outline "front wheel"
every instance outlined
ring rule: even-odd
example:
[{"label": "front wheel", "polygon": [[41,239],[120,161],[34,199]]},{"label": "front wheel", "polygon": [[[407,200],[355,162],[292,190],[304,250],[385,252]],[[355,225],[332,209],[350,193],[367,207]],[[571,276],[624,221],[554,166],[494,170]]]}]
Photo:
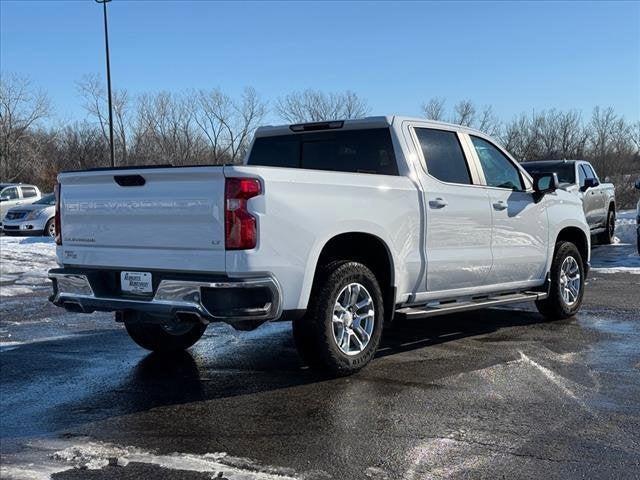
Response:
[{"label": "front wheel", "polygon": [[306,315],[293,323],[294,338],[299,354],[311,368],[337,375],[346,375],[354,373],[366,365],[375,355],[381,337],[384,315],[383,298],[377,279],[370,269],[361,263],[350,261],[340,261],[327,265],[318,275],[313,287]]},{"label": "front wheel", "polygon": [[573,243],[561,241],[557,243],[550,272],[550,284],[548,297],[543,300],[536,301],[536,305],[539,312],[550,320],[563,319],[573,316],[580,308],[583,299],[584,287],[584,270],[583,261],[579,251]]},{"label": "front wheel", "polygon": [[45,236],[54,237],[56,236],[55,227],[55,220],[52,218],[51,220],[50,218],[46,225],[43,233]]},{"label": "front wheel", "polygon": [[125,320],[125,327],[130,337],[140,346],[151,351],[161,353],[166,353],[186,350],[197,342],[202,336],[206,329],[206,325],[199,323],[176,322],[171,324],[163,324],[149,323],[138,321],[129,321]]}]

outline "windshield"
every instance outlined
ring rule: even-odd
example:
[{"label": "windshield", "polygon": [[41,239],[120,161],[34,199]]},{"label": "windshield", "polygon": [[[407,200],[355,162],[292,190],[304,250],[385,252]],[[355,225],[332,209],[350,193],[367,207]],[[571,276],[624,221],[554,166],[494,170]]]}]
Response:
[{"label": "windshield", "polygon": [[557,174],[559,183],[567,183],[571,184],[575,183],[575,171],[574,164],[570,163],[550,163],[546,164],[542,163],[533,163],[529,164],[525,162],[522,165],[529,174],[555,173]]},{"label": "windshield", "polygon": [[55,195],[53,194],[49,194],[42,197],[42,198],[35,202],[32,203],[35,205],[47,205],[51,206],[55,205]]}]

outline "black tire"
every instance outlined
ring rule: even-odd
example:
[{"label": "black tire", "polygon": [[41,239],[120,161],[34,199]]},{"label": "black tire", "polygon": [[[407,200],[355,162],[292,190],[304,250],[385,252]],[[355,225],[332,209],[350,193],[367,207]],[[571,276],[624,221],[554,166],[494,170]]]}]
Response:
[{"label": "black tire", "polygon": [[640,254],[640,222],[639,220],[639,224],[637,228],[637,249],[639,256]]},{"label": "black tire", "polygon": [[[365,366],[374,356],[380,342],[384,320],[384,309],[383,298],[379,284],[373,272],[363,264],[352,261],[340,261],[331,263],[322,269],[315,280],[306,314],[293,322],[293,335],[299,355],[312,369],[338,376],[348,375],[356,372]],[[364,348],[358,354],[349,355],[341,350],[334,335],[333,314],[339,294],[349,285],[355,283],[362,285],[371,298],[373,305],[373,329]]]},{"label": "black tire", "polygon": [[[572,243],[564,241],[559,241],[556,245],[554,256],[550,271],[550,283],[549,294],[547,298],[543,300],[536,301],[536,306],[539,312],[549,320],[556,320],[569,318],[577,313],[580,308],[583,299],[584,291],[584,267],[582,258],[576,246]],[[567,302],[563,296],[562,273],[562,267],[565,261],[568,257],[573,257],[577,264],[580,276],[579,281],[579,290],[577,297],[573,303]]]},{"label": "black tire", "polygon": [[42,235],[46,236],[55,237],[55,219],[53,218],[46,223],[45,228]]},{"label": "black tire", "polygon": [[607,245],[612,243],[614,238],[615,228],[615,210],[611,209],[607,212],[607,217],[605,225],[605,231],[597,235],[596,241],[599,244]]},{"label": "black tire", "polygon": [[167,325],[163,325],[154,323],[147,323],[140,321],[129,321],[125,320],[125,327],[129,335],[137,344],[143,348],[154,352],[163,353],[167,353],[186,350],[197,342],[202,336],[206,329],[206,325],[199,323],[186,323],[180,324],[172,328]]}]

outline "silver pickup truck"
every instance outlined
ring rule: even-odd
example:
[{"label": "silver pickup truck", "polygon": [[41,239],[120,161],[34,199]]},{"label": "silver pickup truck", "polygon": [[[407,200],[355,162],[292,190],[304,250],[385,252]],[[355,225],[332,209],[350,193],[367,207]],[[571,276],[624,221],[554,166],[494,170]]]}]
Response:
[{"label": "silver pickup truck", "polygon": [[523,163],[523,167],[532,175],[538,175],[542,173],[556,173],[560,183],[560,187],[582,199],[584,212],[592,234],[596,243],[607,244],[613,243],[615,224],[615,189],[612,183],[601,183],[595,171],[589,162],[580,160],[550,160],[548,161],[536,161]]}]

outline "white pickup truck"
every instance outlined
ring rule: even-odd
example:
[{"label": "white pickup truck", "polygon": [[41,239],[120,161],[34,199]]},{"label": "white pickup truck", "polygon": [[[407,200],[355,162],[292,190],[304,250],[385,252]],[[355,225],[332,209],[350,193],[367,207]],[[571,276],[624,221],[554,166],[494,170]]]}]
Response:
[{"label": "white pickup truck", "polygon": [[615,231],[615,186],[610,183],[601,183],[595,171],[589,162],[581,160],[548,160],[546,161],[535,161],[523,163],[523,167],[532,175],[539,175],[543,173],[556,173],[560,183],[560,187],[572,193],[582,200],[583,208],[587,222],[595,239],[598,243],[611,244],[613,240]]},{"label": "white pickup truck", "polygon": [[396,116],[259,128],[243,166],[143,167],[64,172],[58,176],[57,251],[60,268],[51,270],[54,304],[77,312],[114,311],[138,345],[160,352],[189,348],[200,338],[209,322],[223,321],[239,329],[252,329],[269,320],[293,320],[294,340],[303,359],[312,367],[339,374],[353,373],[372,359],[379,344],[384,324],[402,317],[418,318],[533,300],[541,313],[551,319],[570,317],[580,308],[590,255],[590,237],[580,200],[557,187],[557,175],[548,174],[533,179],[491,137],[465,127]]}]

